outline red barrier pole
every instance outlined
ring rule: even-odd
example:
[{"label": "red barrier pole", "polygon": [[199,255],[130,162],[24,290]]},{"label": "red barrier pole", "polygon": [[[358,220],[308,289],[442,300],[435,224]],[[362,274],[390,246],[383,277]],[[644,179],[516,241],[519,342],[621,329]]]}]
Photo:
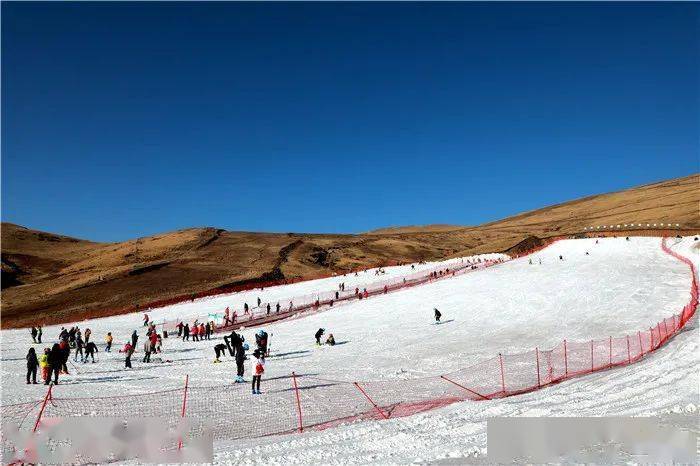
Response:
[{"label": "red barrier pole", "polygon": [[539,354],[539,351],[537,347],[536,348],[536,356],[537,370],[538,388],[542,387],[541,386],[540,375]]},{"label": "red barrier pole", "polygon": [[612,367],[612,338],[610,335],[609,340],[609,367]]},{"label": "red barrier pole", "polygon": [[630,350],[629,335],[627,335],[626,338],[627,343],[628,359],[628,364],[631,364],[631,355]]},{"label": "red barrier pole", "polygon": [[640,349],[640,355],[641,357],[644,353],[642,344],[641,333],[642,332],[638,331],[638,337]]},{"label": "red barrier pole", "polygon": [[658,345],[660,347],[663,340],[661,336],[660,329],[660,323],[657,323],[657,332],[659,336],[659,340]]},{"label": "red barrier pole", "polygon": [[388,419],[388,418],[385,414],[374,402],[367,394],[357,382],[353,382],[354,384],[360,391],[368,400],[374,407],[384,419]]},{"label": "red barrier pole", "polygon": [[594,365],[593,348],[593,340],[591,340],[591,371],[594,371]]},{"label": "red barrier pole", "polygon": [[502,385],[502,389],[504,396],[506,392],[504,378],[504,372],[503,363],[502,354],[499,353],[499,358],[501,374]]},{"label": "red barrier pole", "polygon": [[479,397],[484,399],[485,400],[489,400],[492,399],[488,397],[481,394],[462,385],[450,379],[443,375],[439,376],[445,380]]},{"label": "red barrier pole", "polygon": [[568,367],[567,348],[567,343],[565,338],[564,343],[564,349],[565,375],[566,376],[568,377]]},{"label": "red barrier pole", "polygon": [[[186,405],[188,390],[188,385],[189,375],[186,375],[185,386],[184,388],[183,401],[181,413],[181,417],[183,418],[185,417],[186,409]],[[183,443],[182,438],[180,438],[178,446],[179,451],[182,447]]]},{"label": "red barrier pole", "polygon": [[665,330],[666,338],[670,337],[669,336],[668,328],[667,327],[666,320],[664,317],[663,321]]},{"label": "red barrier pole", "polygon": [[38,414],[33,431],[34,432],[36,432],[40,423],[40,421],[46,406],[49,400],[51,399],[52,395],[52,390],[53,384],[50,384],[44,399],[39,413]]},{"label": "red barrier pole", "polygon": [[302,433],[303,431],[303,426],[302,413],[300,401],[300,397],[297,383],[296,378],[295,372],[292,372],[292,376],[294,389],[295,390],[297,406],[299,425],[299,432]]}]

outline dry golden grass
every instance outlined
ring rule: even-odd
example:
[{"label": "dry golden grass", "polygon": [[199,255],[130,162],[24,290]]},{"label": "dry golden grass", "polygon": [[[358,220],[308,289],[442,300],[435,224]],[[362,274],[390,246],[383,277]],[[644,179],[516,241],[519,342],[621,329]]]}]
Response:
[{"label": "dry golden grass", "polygon": [[529,237],[528,244],[536,243],[538,238],[580,233],[586,227],[593,225],[635,223],[680,223],[685,233],[700,231],[700,175],[694,175],[622,191],[589,197],[521,214],[475,227],[436,225],[388,228],[358,235],[325,235],[230,232],[213,228],[188,229],[119,243],[95,243],[36,231],[7,223],[2,224],[2,328],[30,325],[35,322],[54,323],[70,321],[90,315],[102,315],[131,310],[139,304],[237,284],[287,278],[311,278],[335,272],[396,262],[438,259],[459,255],[508,250]]}]

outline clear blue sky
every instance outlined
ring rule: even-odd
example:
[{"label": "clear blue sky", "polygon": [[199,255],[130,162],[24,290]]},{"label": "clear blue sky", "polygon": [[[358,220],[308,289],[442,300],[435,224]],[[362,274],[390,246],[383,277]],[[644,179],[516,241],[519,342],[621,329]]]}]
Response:
[{"label": "clear blue sky", "polygon": [[359,232],[383,226],[432,223],[477,224],[570,199],[699,172],[700,79],[699,4],[686,4],[338,3],[2,3],[2,220],[93,240],[122,240],[190,226],[215,226],[233,230],[319,232]]}]

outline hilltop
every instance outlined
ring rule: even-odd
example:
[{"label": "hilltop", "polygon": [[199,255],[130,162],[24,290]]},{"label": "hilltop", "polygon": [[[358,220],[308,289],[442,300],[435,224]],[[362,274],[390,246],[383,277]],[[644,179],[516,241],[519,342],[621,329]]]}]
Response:
[{"label": "hilltop", "polygon": [[514,252],[539,243],[542,238],[583,233],[587,226],[633,223],[678,223],[685,233],[700,231],[700,175],[696,175],[655,183],[617,192],[592,196],[536,210],[477,226],[432,225],[388,228],[356,235],[235,232],[211,227],[186,229],[118,243],[99,243],[33,230],[9,223],[2,223],[2,328],[30,325],[35,322],[54,323],[130,311],[149,302],[206,291],[286,279],[313,278],[356,268],[491,252]]}]

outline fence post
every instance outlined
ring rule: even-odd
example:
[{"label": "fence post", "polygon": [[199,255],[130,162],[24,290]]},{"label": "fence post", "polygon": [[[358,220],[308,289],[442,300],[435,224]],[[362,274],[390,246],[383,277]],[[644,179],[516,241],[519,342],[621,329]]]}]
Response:
[{"label": "fence post", "polygon": [[358,389],[367,399],[374,407],[379,413],[382,417],[384,419],[388,419],[388,417],[376,404],[367,394],[363,389],[357,382],[353,382],[353,383]]},{"label": "fence post", "polygon": [[296,397],[297,408],[299,425],[299,432],[302,433],[303,431],[303,427],[302,412],[301,408],[299,391],[296,378],[295,372],[292,372],[293,386],[295,391]]},{"label": "fence post", "polygon": [[638,337],[640,349],[640,357],[643,356],[644,353],[642,344],[641,333],[642,332],[638,331]]},{"label": "fence post", "polygon": [[[181,413],[181,418],[185,418],[186,408],[187,397],[188,391],[188,386],[189,376],[188,374],[186,375],[185,384],[183,397],[183,401]],[[182,437],[180,437],[178,445],[178,450],[182,449],[183,444]]]},{"label": "fence post", "polygon": [[536,358],[537,374],[538,388],[542,387],[541,386],[540,373],[539,354],[539,351],[537,346],[536,348]]},{"label": "fence post", "polygon": [[658,346],[656,347],[660,347],[663,340],[661,336],[660,329],[660,323],[657,323],[657,332],[659,336]]},{"label": "fence post", "polygon": [[669,338],[669,334],[666,322],[666,318],[663,319],[663,320],[665,331],[666,336],[667,340]]},{"label": "fence post", "polygon": [[593,373],[594,369],[594,363],[593,346],[593,340],[591,340],[591,370]]},{"label": "fence post", "polygon": [[501,375],[502,387],[502,391],[505,396],[506,393],[504,377],[504,371],[502,355],[503,354],[499,353],[499,358]]},{"label": "fence post", "polygon": [[627,335],[626,338],[627,345],[628,359],[628,364],[631,364],[631,355],[630,348],[629,335]]},{"label": "fence post", "polygon": [[609,367],[612,367],[612,338],[610,335],[609,340]]},{"label": "fence post", "polygon": [[49,400],[51,400],[52,396],[52,390],[53,384],[50,384],[44,399],[36,420],[35,425],[32,432],[36,432],[40,423],[40,421],[46,406]]},{"label": "fence post", "polygon": [[565,376],[568,377],[568,366],[567,347],[567,343],[565,338],[564,341],[564,352],[565,372]]}]

